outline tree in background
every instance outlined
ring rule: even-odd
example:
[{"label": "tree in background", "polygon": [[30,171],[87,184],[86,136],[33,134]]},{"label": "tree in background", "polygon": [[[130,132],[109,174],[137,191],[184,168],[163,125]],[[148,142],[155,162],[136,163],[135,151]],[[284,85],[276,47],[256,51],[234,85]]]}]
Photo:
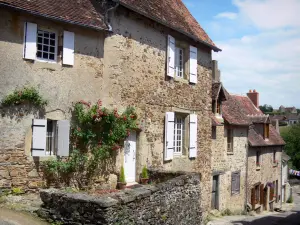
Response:
[{"label": "tree in background", "polygon": [[264,104],[263,106],[259,106],[260,110],[265,114],[267,114],[271,112],[273,112],[273,107],[270,105]]},{"label": "tree in background", "polygon": [[285,152],[291,157],[291,161],[293,165],[294,169],[296,169],[300,170],[300,124],[299,124],[291,126],[289,129],[286,129],[281,131],[281,135],[286,143],[285,147]]}]

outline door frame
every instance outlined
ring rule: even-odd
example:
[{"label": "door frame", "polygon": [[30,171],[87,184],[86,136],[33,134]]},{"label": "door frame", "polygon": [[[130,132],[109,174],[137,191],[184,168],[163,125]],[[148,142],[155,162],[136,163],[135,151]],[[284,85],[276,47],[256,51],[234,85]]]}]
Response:
[{"label": "door frame", "polygon": [[[212,198],[211,200],[211,208],[214,209],[215,209],[219,210],[219,200],[220,192],[219,194],[220,190],[219,185],[220,175],[213,175],[212,180],[212,187],[211,198]],[[217,178],[215,179],[216,181],[216,189],[214,192],[214,178]],[[215,192],[215,200],[213,203],[213,197],[212,197],[213,195]]]},{"label": "door frame", "polygon": [[[135,131],[131,131],[129,136],[124,142],[124,161],[123,159],[124,170],[128,169],[128,167],[126,167],[126,148],[130,148],[130,144],[128,147],[126,141],[135,142],[135,149],[133,153],[134,154],[133,156],[135,160],[134,161],[135,166],[129,168],[134,168],[133,179],[129,181],[127,180],[126,171],[125,174],[125,179],[127,183],[132,183],[136,182],[137,177],[136,174],[137,169],[136,165],[137,165],[136,161],[137,143],[137,132]],[[133,140],[131,140],[134,134],[135,138],[134,136]]]}]

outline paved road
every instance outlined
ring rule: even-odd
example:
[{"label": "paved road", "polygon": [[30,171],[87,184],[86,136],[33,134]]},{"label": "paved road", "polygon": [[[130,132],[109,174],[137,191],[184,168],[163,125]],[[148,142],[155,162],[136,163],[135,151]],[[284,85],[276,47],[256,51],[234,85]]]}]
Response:
[{"label": "paved road", "polygon": [[39,220],[39,219],[32,216],[26,213],[19,212],[2,208],[0,208],[0,225],[45,225],[49,224]]}]

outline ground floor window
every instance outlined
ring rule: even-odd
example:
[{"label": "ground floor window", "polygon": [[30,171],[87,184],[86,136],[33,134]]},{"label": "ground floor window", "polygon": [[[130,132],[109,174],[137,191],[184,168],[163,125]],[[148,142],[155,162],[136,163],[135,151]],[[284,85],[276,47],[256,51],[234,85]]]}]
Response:
[{"label": "ground floor window", "polygon": [[181,155],[183,152],[184,141],[185,129],[184,130],[185,124],[185,119],[183,116],[179,115],[175,115],[174,128],[174,154]]},{"label": "ground floor window", "polygon": [[231,183],[231,192],[232,196],[234,194],[239,194],[240,192],[240,172],[234,172],[233,174],[232,172]]}]

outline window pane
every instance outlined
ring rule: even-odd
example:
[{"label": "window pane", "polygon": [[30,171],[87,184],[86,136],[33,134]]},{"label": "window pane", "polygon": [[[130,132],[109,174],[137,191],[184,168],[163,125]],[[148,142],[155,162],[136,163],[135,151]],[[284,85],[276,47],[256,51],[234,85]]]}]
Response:
[{"label": "window pane", "polygon": [[55,47],[50,47],[50,51],[51,53],[55,53]]},{"label": "window pane", "polygon": [[41,58],[42,56],[42,52],[38,51],[37,53],[37,57]]},{"label": "window pane", "polygon": [[49,44],[49,39],[45,38],[44,39],[43,43],[45,44]]},{"label": "window pane", "polygon": [[49,33],[44,31],[44,37],[49,38]]},{"label": "window pane", "polygon": [[50,36],[51,39],[55,39],[55,33],[51,33]]},{"label": "window pane", "polygon": [[43,47],[43,51],[49,52],[47,51],[49,51],[49,47],[45,45]]},{"label": "window pane", "polygon": [[55,46],[55,41],[54,40],[50,40],[50,44],[51,46]]},{"label": "window pane", "polygon": [[38,43],[43,43],[43,38],[42,37],[38,37]]},{"label": "window pane", "polygon": [[49,54],[49,59],[54,60],[55,59],[54,54]]},{"label": "window pane", "polygon": [[42,45],[40,44],[38,44],[38,50],[42,50]]},{"label": "window pane", "polygon": [[48,53],[43,53],[43,58],[48,59]]}]

